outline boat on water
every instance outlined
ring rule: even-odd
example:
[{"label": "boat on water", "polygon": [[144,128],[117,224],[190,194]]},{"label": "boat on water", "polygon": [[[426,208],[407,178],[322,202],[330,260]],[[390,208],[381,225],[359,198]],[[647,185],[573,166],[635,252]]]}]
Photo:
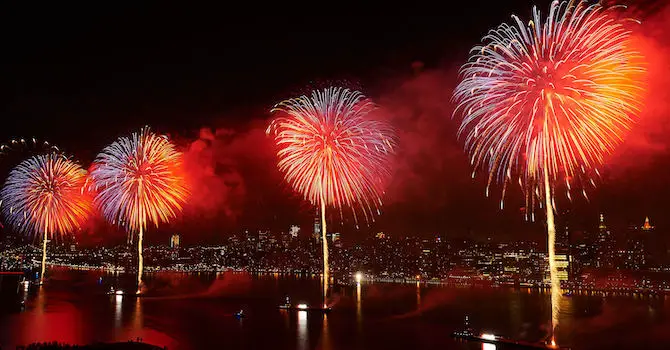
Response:
[{"label": "boat on water", "polygon": [[105,294],[112,295],[123,295],[123,291],[121,290],[115,290],[112,286],[109,291]]},{"label": "boat on water", "polygon": [[140,294],[127,292],[121,289],[116,289],[112,286],[109,291],[105,293],[108,295],[124,296],[135,297],[144,297],[145,295],[141,293]]},{"label": "boat on water", "polygon": [[565,350],[570,348],[561,347],[554,343],[550,342],[528,342],[519,340],[515,340],[492,334],[486,333],[471,333],[466,330],[452,332],[452,337],[469,341],[473,341],[498,345],[503,345],[507,348],[518,349],[558,349]]},{"label": "boat on water", "polygon": [[290,302],[290,299],[287,295],[285,303],[278,306],[279,309],[291,311],[303,311],[320,312],[327,313],[333,310],[329,307],[325,306],[309,306],[308,304],[302,303],[294,305]]},{"label": "boat on water", "polygon": [[234,315],[233,316],[238,319],[241,319],[246,317],[246,313],[245,315],[244,310],[240,310],[239,312],[234,313]]},{"label": "boat on water", "polygon": [[529,342],[520,340],[516,340],[489,333],[475,331],[469,327],[469,321],[466,315],[465,323],[466,327],[462,330],[453,332],[451,337],[468,341],[473,341],[482,343],[486,343],[505,346],[505,348],[516,349],[550,349],[555,350],[559,349],[564,350],[569,350],[569,348],[558,346],[553,340],[545,342]]}]

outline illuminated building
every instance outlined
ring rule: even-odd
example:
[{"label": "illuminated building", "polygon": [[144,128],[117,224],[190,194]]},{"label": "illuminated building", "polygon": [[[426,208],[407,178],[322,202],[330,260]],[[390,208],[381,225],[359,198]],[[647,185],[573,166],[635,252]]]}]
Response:
[{"label": "illuminated building", "polygon": [[623,268],[631,270],[638,270],[647,265],[647,252],[645,238],[645,232],[639,227],[633,226],[629,231],[627,237],[625,249],[622,254],[623,262]]},{"label": "illuminated building", "polygon": [[327,236],[330,240],[334,247],[335,246],[336,247],[341,248],[342,244],[341,240],[340,239],[340,233],[336,232],[334,233],[328,233]]},{"label": "illuminated building", "polygon": [[421,252],[418,263],[419,270],[422,276],[427,276],[434,275],[437,271],[436,272],[435,255],[435,245],[434,240],[425,239],[421,241],[420,248]]},{"label": "illuminated building", "polygon": [[258,233],[258,241],[262,243],[268,241],[269,236],[269,232],[267,231],[263,231],[259,230]]},{"label": "illuminated building", "polygon": [[567,281],[569,278],[569,270],[570,262],[569,255],[565,254],[561,254],[557,253],[554,258],[554,261],[558,271],[558,277],[560,281]]},{"label": "illuminated building", "polygon": [[288,233],[291,238],[294,239],[298,237],[300,231],[300,227],[296,225],[291,225],[293,226],[290,226]]},{"label": "illuminated building", "polygon": [[300,227],[297,225],[291,225],[288,230],[287,234],[281,236],[281,241],[284,247],[288,247],[293,242],[298,239],[300,230]]},{"label": "illuminated building", "polygon": [[596,267],[601,268],[613,268],[613,254],[615,254],[614,243],[614,239],[610,231],[606,225],[604,221],[604,216],[601,212],[599,223],[598,232],[595,244],[596,244]]},{"label": "illuminated building", "polygon": [[170,241],[170,247],[173,248],[179,248],[180,244],[180,235],[175,233],[175,234],[172,235]]},{"label": "illuminated building", "polygon": [[567,209],[559,215],[560,221],[560,225],[557,225],[556,229],[555,248],[556,255],[554,260],[558,270],[558,276],[560,281],[565,281],[569,280],[573,273],[572,270],[572,259],[570,239],[569,217],[570,213]]},{"label": "illuminated building", "polygon": [[668,252],[667,251],[667,244],[664,237],[656,230],[655,226],[651,226],[648,216],[639,230],[643,237],[643,241],[646,242],[645,249],[649,259],[648,263],[655,267],[661,266],[667,263]]},{"label": "illuminated building", "polygon": [[272,237],[271,236],[269,231],[264,231],[258,230],[257,250],[261,251],[266,251],[272,243],[274,241]]}]

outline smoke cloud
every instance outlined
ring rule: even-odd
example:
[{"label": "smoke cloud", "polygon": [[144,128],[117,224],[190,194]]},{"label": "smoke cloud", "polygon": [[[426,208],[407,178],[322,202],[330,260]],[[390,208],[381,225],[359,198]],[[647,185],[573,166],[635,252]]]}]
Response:
[{"label": "smoke cloud", "polygon": [[284,227],[288,230],[289,226],[298,222],[302,209],[299,198],[296,198],[283,182],[281,175],[277,169],[273,146],[270,139],[265,134],[267,120],[255,119],[243,128],[201,128],[197,139],[189,143],[184,155],[187,180],[191,189],[191,196],[184,210],[184,225],[199,228],[200,234],[205,236],[196,239],[217,239],[243,229],[251,230]]}]

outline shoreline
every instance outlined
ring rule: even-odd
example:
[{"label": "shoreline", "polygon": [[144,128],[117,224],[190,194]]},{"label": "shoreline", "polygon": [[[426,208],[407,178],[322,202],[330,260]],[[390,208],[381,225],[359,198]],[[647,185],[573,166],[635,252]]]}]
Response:
[{"label": "shoreline", "polygon": [[[429,280],[412,278],[402,278],[366,277],[362,284],[380,283],[395,284],[407,284],[464,288],[488,288],[522,290],[545,292],[551,290],[550,286],[545,286],[527,283],[502,283],[485,280],[480,280],[470,283],[458,283],[450,281],[433,279]],[[256,270],[233,268],[181,270],[165,268],[149,267],[145,267],[145,273],[149,274],[164,273],[194,274],[205,273],[217,274],[226,273],[247,273],[259,275],[289,276],[309,278],[321,278],[321,274],[302,271],[290,271]],[[603,288],[585,287],[565,286],[561,288],[561,293],[572,293],[580,295],[625,296],[642,296],[657,297],[670,295],[670,290],[656,290],[633,288]],[[127,272],[124,268],[102,266],[47,263],[48,266],[83,271],[99,271],[111,273],[134,273],[133,271]],[[353,286],[357,284],[354,278],[336,280],[336,284]]]}]

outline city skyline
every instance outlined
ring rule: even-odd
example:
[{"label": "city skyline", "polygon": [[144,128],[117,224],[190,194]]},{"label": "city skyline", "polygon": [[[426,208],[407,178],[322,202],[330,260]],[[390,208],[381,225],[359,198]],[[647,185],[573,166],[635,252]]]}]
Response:
[{"label": "city skyline", "polygon": [[[477,240],[439,236],[427,238],[389,236],[379,233],[357,242],[342,242],[338,233],[334,232],[328,237],[331,253],[333,277],[337,283],[351,283],[357,273],[363,274],[367,280],[412,282],[418,280],[439,284],[461,284],[488,287],[523,287],[541,288],[549,286],[549,270],[546,244],[531,241]],[[563,289],[666,293],[670,290],[670,256],[667,242],[661,241],[650,220],[631,228],[622,235],[613,235],[603,219],[594,231],[585,236],[571,239],[569,234],[557,234],[556,260]],[[182,246],[179,234],[173,234],[170,240],[145,247],[146,267],[150,272],[202,272],[239,271],[296,274],[315,276],[321,275],[320,236],[294,236],[290,232],[248,231],[240,235],[230,236],[218,245],[202,245]],[[134,248],[127,244],[111,247],[82,247],[73,241],[49,245],[49,266],[109,272],[134,273]],[[41,254],[38,248],[10,240],[1,243],[0,266],[3,271],[30,270],[39,266],[37,259]]]}]

